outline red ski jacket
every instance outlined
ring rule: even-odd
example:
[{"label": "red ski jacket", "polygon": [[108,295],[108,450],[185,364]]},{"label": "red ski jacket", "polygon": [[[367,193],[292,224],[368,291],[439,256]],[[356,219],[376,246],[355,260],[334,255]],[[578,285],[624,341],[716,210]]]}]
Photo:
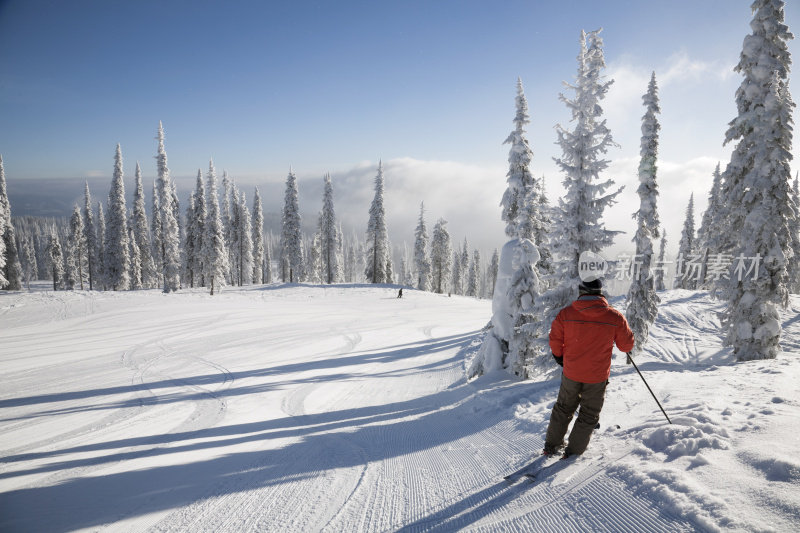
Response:
[{"label": "red ski jacket", "polygon": [[569,379],[584,383],[599,383],[607,380],[610,373],[612,351],[614,344],[623,352],[630,352],[634,346],[634,336],[624,316],[618,311],[610,306],[604,296],[584,295],[570,305],[561,310],[552,324],[548,341],[555,357],[563,357],[563,373]]}]

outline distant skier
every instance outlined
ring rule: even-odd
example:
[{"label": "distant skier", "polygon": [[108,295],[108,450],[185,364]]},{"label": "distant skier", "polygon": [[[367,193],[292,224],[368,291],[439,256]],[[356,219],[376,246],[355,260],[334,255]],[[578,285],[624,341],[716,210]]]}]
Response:
[{"label": "distant skier", "polygon": [[398,292],[397,298],[402,298],[403,296],[403,290],[401,287]]},{"label": "distant skier", "polygon": [[579,286],[579,298],[569,306],[561,310],[551,325],[549,343],[556,362],[563,367],[560,389],[551,416],[545,439],[544,454],[548,455],[555,454],[564,444],[563,440],[576,409],[580,408],[563,457],[582,454],[588,446],[592,431],[598,422],[610,373],[612,351],[614,344],[623,352],[630,352],[634,346],[634,336],[623,314],[611,307],[602,293],[602,282],[598,279],[590,282],[581,282]]}]

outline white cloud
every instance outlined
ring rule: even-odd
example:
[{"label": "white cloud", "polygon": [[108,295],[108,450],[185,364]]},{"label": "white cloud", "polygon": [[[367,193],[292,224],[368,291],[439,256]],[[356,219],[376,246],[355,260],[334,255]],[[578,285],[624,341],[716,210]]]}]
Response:
[{"label": "white cloud", "polygon": [[[390,238],[395,245],[402,245],[403,240],[412,246],[421,202],[425,203],[425,218],[429,234],[438,218],[446,218],[451,237],[461,244],[466,236],[471,247],[476,247],[488,253],[505,242],[499,204],[506,185],[504,167],[489,168],[449,161],[427,161],[406,157],[384,161],[385,192],[384,201]],[[377,172],[377,162],[359,164],[345,172],[332,172],[336,211],[346,230],[350,228],[360,234],[364,231],[368,218],[368,211],[374,195],[374,179]],[[302,201],[314,206],[321,205],[322,180],[299,180]]]}]

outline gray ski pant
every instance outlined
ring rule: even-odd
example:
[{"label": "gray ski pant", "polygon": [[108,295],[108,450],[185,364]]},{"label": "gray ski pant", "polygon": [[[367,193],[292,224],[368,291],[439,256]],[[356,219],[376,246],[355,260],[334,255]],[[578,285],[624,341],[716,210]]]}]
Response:
[{"label": "gray ski pant", "polygon": [[557,447],[562,444],[570,422],[576,410],[580,406],[578,416],[570,433],[567,449],[571,454],[582,454],[587,447],[603,406],[607,381],[599,383],[587,384],[571,380],[562,374],[562,378],[560,388],[556,402],[552,410],[545,441],[545,446]]}]

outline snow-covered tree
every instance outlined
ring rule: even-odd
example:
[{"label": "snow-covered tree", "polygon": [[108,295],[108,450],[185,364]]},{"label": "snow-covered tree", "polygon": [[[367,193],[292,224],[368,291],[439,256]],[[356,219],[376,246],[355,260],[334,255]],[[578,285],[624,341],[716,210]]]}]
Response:
[{"label": "snow-covered tree", "polygon": [[460,277],[461,294],[464,295],[468,294],[469,273],[470,253],[467,238],[465,237],[462,249],[460,255],[460,265],[459,270],[461,278]]},{"label": "snow-covered tree", "polygon": [[202,248],[198,251],[195,246],[196,239],[197,235],[195,215],[195,195],[191,194],[188,199],[185,216],[185,231],[183,251],[183,278],[188,286],[192,288],[200,285],[199,278],[195,279],[195,273],[200,256],[202,252]]},{"label": "snow-covered tree", "polygon": [[263,230],[264,222],[262,203],[258,188],[256,186],[254,193],[252,220],[253,261],[253,283],[258,284],[267,283],[265,276],[265,261],[266,261]]},{"label": "snow-covered tree", "polygon": [[253,263],[253,249],[251,215],[247,206],[246,195],[243,191],[239,197],[239,202],[237,208],[237,235],[236,239],[237,247],[237,265],[239,269],[237,277],[240,285],[252,283]]},{"label": "snow-covered tree", "polygon": [[784,2],[780,0],[756,0],[751,6],[754,16],[750,26],[753,32],[745,38],[739,63],[734,69],[745,77],[736,93],[738,116],[731,121],[726,136],[726,142],[736,142],[725,176],[726,204],[733,207],[729,225],[734,244],[733,251],[734,263],[739,258],[749,258],[751,272],[744,273],[733,269],[727,294],[728,306],[724,315],[723,324],[727,331],[726,342],[731,346],[738,360],[764,359],[775,358],[780,351],[781,322],[779,307],[788,305],[788,263],[793,257],[790,221],[798,215],[792,201],[790,186],[790,168],[792,141],[792,113],[794,105],[788,90],[788,79],[791,62],[787,41],[794,37],[784,23]]},{"label": "snow-covered tree", "polygon": [[150,235],[146,210],[141,167],[137,160],[135,172],[135,183],[133,217],[131,221],[131,227],[133,230],[133,234],[140,256],[142,286],[148,288],[157,287],[159,278],[153,258]]},{"label": "snow-covered tree", "polygon": [[23,270],[27,289],[30,290],[30,281],[36,279],[38,275],[38,264],[34,244],[32,239],[24,239],[22,244],[24,263]]},{"label": "snow-covered tree", "polygon": [[[525,134],[525,127],[529,122],[528,107],[523,88],[522,81],[518,78],[517,82],[516,113],[514,120],[515,127],[503,144],[511,144],[508,158],[509,168],[507,175],[507,187],[501,202],[502,209],[501,216],[506,225],[505,232],[508,237],[532,238],[533,225],[532,216],[535,216],[535,206],[529,205],[532,199],[531,192],[534,188],[535,182],[530,170],[533,154]],[[525,210],[525,216],[520,212]]]},{"label": "snow-covered tree", "polygon": [[480,274],[481,264],[480,252],[476,249],[474,250],[468,273],[467,289],[466,294],[468,296],[479,297]]},{"label": "snow-covered tree", "polygon": [[157,170],[158,168],[157,190],[159,205],[159,218],[160,226],[163,268],[163,291],[167,293],[178,290],[180,286],[180,231],[178,223],[179,216],[176,215],[177,202],[174,193],[174,187],[167,164],[167,157],[164,144],[164,131],[161,122],[159,122],[158,135]]},{"label": "snow-covered tree", "polygon": [[[6,215],[5,213],[6,209],[2,202],[0,202],[0,289],[4,288],[9,284],[5,274],[6,258],[6,247],[4,239],[2,239],[2,234],[4,233],[6,221]],[[2,172],[2,160],[0,156],[0,172]],[[3,175],[3,181],[4,179],[4,173]]]},{"label": "snow-covered tree", "polygon": [[655,278],[655,287],[656,291],[661,291],[666,289],[664,282],[666,265],[665,261],[666,245],[667,242],[666,237],[666,231],[662,229],[658,258],[658,267],[655,271],[654,280]]},{"label": "snow-covered tree", "polygon": [[[535,350],[548,356],[539,358],[535,364],[526,364],[526,368],[546,370],[554,364],[549,357],[547,339],[550,324],[560,310],[571,303],[578,296],[578,257],[585,251],[597,253],[612,244],[615,236],[621,232],[606,230],[602,219],[605,209],[614,204],[622,188],[610,193],[605,192],[614,184],[613,180],[600,181],[600,175],[610,163],[602,157],[614,143],[602,114],[601,102],[614,80],[606,81],[603,72],[605,64],[601,38],[598,30],[581,34],[576,84],[567,86],[575,92],[575,97],[571,99],[562,94],[559,99],[570,109],[575,126],[571,131],[557,125],[557,140],[563,155],[555,160],[564,174],[563,184],[566,191],[556,211],[550,249],[555,258],[553,276],[545,285],[551,288],[537,296],[534,311],[523,315],[533,317],[533,321],[518,327],[524,329],[527,338],[536,344]],[[543,290],[541,282],[537,290]],[[534,287],[532,281],[526,286]]]},{"label": "snow-covered tree", "polygon": [[71,260],[74,270],[74,280],[73,287],[77,283],[81,291],[84,289],[84,281],[87,276],[87,257],[86,236],[84,230],[83,221],[80,210],[77,203],[70,218],[69,233],[69,246],[72,256]]},{"label": "snow-covered tree", "polygon": [[0,154],[0,216],[3,220],[0,224],[0,235],[2,242],[0,248],[0,286],[8,290],[20,290],[22,286],[22,269],[15,235],[15,231],[11,216],[11,207],[8,195],[2,156]]},{"label": "snow-covered tree", "polygon": [[266,241],[264,247],[263,279],[263,283],[267,284],[272,283],[273,277],[272,264],[271,241]]},{"label": "snow-covered tree", "polygon": [[555,268],[553,255],[550,249],[550,234],[552,230],[552,219],[551,215],[552,209],[547,198],[545,188],[545,177],[543,176],[536,181],[533,193],[533,198],[537,205],[536,212],[536,216],[533,220],[533,241],[539,252],[540,258],[536,266],[536,269],[540,278],[540,285],[542,289],[548,288],[548,280],[552,280],[555,274]]},{"label": "snow-covered tree", "polygon": [[161,203],[159,197],[157,180],[153,182],[152,194],[151,245],[151,250],[155,268],[157,285],[163,285],[164,279],[164,256],[163,233],[161,213]]},{"label": "snow-covered tree", "polygon": [[415,284],[416,288],[423,291],[429,291],[431,283],[431,264],[428,252],[428,243],[429,239],[424,218],[424,203],[420,203],[420,213],[418,223],[415,232],[414,257],[414,263],[417,276]]},{"label": "snow-covered tree", "polygon": [[186,216],[185,257],[187,279],[191,287],[198,286],[204,286],[203,245],[205,234],[205,227],[207,214],[206,209],[205,189],[201,170],[198,169],[196,180],[195,190],[190,198]]},{"label": "snow-covered tree", "polygon": [[322,254],[321,245],[321,226],[321,213],[318,218],[317,230],[313,235],[307,256],[308,260],[306,267],[306,281],[315,284],[322,283],[322,270],[323,270],[321,258]]},{"label": "snow-covered tree", "polygon": [[[792,243],[792,249],[795,259],[800,258],[800,212],[797,211],[800,209],[800,184],[796,173],[792,188],[792,200],[797,215],[790,222],[790,236]],[[794,260],[789,263],[790,292],[796,294],[800,293],[800,260]]]},{"label": "snow-covered tree", "polygon": [[435,225],[433,230],[431,248],[431,258],[432,290],[440,294],[445,292],[449,286],[451,273],[451,264],[453,251],[450,236],[446,226],[448,222],[441,217]]},{"label": "snow-covered tree", "polygon": [[221,215],[224,236],[226,245],[230,271],[227,275],[227,279],[232,283],[234,283],[233,273],[235,269],[235,251],[233,223],[234,223],[233,202],[234,186],[226,170],[223,169],[222,186],[222,199],[220,203]]},{"label": "snow-covered tree", "polygon": [[97,285],[103,290],[107,290],[108,286],[106,264],[106,253],[105,249],[106,235],[106,219],[102,203],[98,201],[97,206],[97,212],[98,214],[96,228],[96,252],[95,261],[97,266],[96,270],[97,280]]},{"label": "snow-covered tree", "polygon": [[489,282],[488,293],[488,297],[491,298],[495,290],[495,285],[497,280],[499,265],[499,253],[497,249],[495,249],[492,257],[488,271],[488,278]]},{"label": "snow-covered tree", "polygon": [[294,172],[290,169],[286,182],[286,188],[282,222],[281,247],[281,252],[280,256],[282,281],[292,283],[302,281],[304,264],[301,228],[301,218],[299,208],[297,181]]},{"label": "snow-covered tree", "polygon": [[394,283],[394,272],[395,270],[394,265],[393,248],[390,241],[387,238],[387,251],[385,271],[385,283],[389,284]]},{"label": "snow-covered tree", "polygon": [[461,255],[457,247],[453,252],[452,266],[451,271],[452,285],[450,293],[459,295],[462,294],[462,281],[463,277],[461,273]]},{"label": "snow-covered tree", "polygon": [[136,240],[133,224],[129,225],[129,236],[128,240],[129,244],[130,268],[130,288],[137,290],[143,288],[142,269],[142,260],[141,253]]},{"label": "snow-covered tree", "polygon": [[366,249],[367,250],[365,276],[370,283],[388,283],[388,278],[386,269],[389,259],[388,233],[385,220],[384,197],[384,182],[383,169],[381,160],[374,183],[374,197],[369,212],[369,219],[367,228]]},{"label": "snow-covered tree", "polygon": [[712,280],[706,280],[706,274],[709,261],[714,259],[711,256],[715,254],[716,250],[712,247],[715,241],[718,230],[714,225],[714,219],[719,220],[719,213],[722,208],[721,203],[721,196],[722,176],[719,163],[718,163],[713,174],[712,186],[708,198],[708,205],[702,217],[700,226],[697,232],[695,243],[696,252],[699,256],[702,263],[700,277],[703,287],[707,286]]},{"label": "snow-covered tree", "polygon": [[105,240],[105,258],[106,280],[112,290],[127,290],[130,286],[130,263],[127,220],[121,149],[117,143],[115,158],[115,163],[112,184],[108,199],[108,209]]},{"label": "snow-covered tree", "polygon": [[642,119],[640,153],[640,162],[638,170],[639,186],[637,191],[640,201],[640,208],[633,216],[637,223],[637,229],[633,241],[636,247],[633,277],[629,290],[626,317],[631,328],[636,342],[634,352],[640,352],[649,337],[649,328],[655,319],[658,309],[659,298],[656,293],[652,269],[653,257],[653,239],[658,239],[660,225],[657,207],[658,189],[656,180],[658,144],[660,125],[656,116],[660,111],[655,73],[653,73],[646,94],[642,97],[646,112]]},{"label": "snow-covered tree", "polygon": [[686,214],[679,244],[679,252],[676,271],[677,287],[685,289],[695,289],[700,265],[698,261],[699,257],[696,253],[696,246],[693,193],[692,193],[686,210]]},{"label": "snow-covered tree", "polygon": [[469,376],[475,376],[491,370],[504,370],[525,379],[538,352],[539,318],[536,314],[536,304],[541,291],[539,279],[534,267],[539,259],[537,248],[532,240],[515,238],[508,241],[504,246],[500,255],[497,279],[492,304],[493,313],[491,323],[491,327],[485,336],[482,344],[468,371]]},{"label": "snow-covered tree", "polygon": [[341,237],[339,233],[334,207],[333,196],[333,188],[330,174],[327,174],[324,179],[323,205],[319,223],[321,263],[323,274],[322,281],[329,284],[340,282],[342,278]]},{"label": "snow-covered tree", "polygon": [[47,249],[51,272],[53,280],[53,291],[63,289],[64,285],[64,258],[61,244],[54,228]]},{"label": "snow-covered tree", "polygon": [[87,272],[89,285],[89,289],[92,290],[97,279],[97,233],[94,222],[93,211],[91,203],[92,202],[88,184],[88,182],[85,182],[85,188],[83,213],[83,225],[86,245],[87,265]]},{"label": "snow-covered tree", "polygon": [[217,186],[217,177],[212,159],[209,164],[206,193],[207,197],[205,202],[207,215],[204,234],[202,262],[204,269],[204,279],[206,284],[210,289],[210,294],[214,296],[215,290],[221,289],[226,284],[226,276],[229,271],[227,251],[224,235],[224,230],[221,218]]},{"label": "snow-covered tree", "polygon": [[581,34],[581,52],[578,58],[578,72],[575,85],[568,85],[576,94],[572,100],[561,94],[560,98],[571,112],[575,126],[570,132],[559,125],[557,129],[558,143],[562,150],[562,157],[555,160],[565,175],[563,182],[566,194],[559,202],[558,215],[558,227],[554,229],[555,239],[552,248],[558,258],[557,272],[560,276],[560,285],[571,287],[570,297],[560,302],[559,309],[570,302],[577,293],[578,271],[578,257],[583,251],[599,252],[613,243],[614,236],[620,232],[607,230],[603,225],[602,218],[604,210],[614,204],[621,189],[606,195],[606,190],[614,184],[612,180],[600,181],[600,175],[608,166],[609,162],[601,157],[614,145],[611,133],[602,117],[601,102],[614,80],[605,81],[602,72],[605,66],[601,37],[598,30]]}]

